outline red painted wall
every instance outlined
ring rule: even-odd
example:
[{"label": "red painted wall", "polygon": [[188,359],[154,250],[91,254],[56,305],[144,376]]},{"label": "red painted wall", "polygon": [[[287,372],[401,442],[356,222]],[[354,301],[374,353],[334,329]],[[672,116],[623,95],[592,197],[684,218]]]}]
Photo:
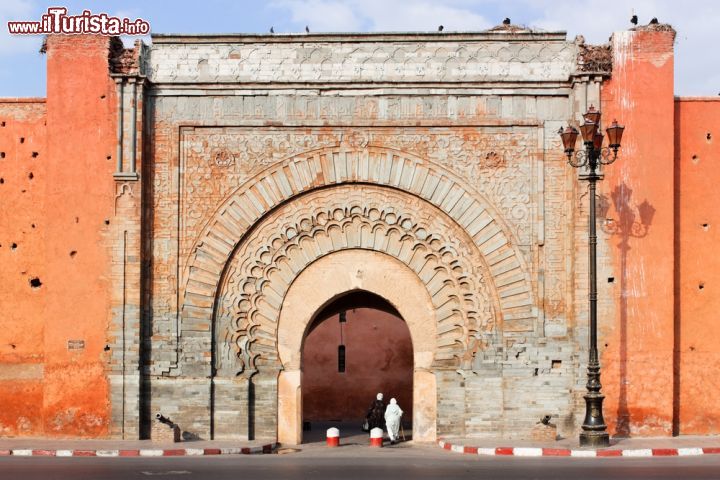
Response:
[{"label": "red painted wall", "polygon": [[[0,236],[0,435],[100,437],[109,434],[109,406],[105,347],[111,306],[109,230],[114,208],[115,88],[108,74],[107,38],[70,36],[48,38],[48,99],[0,100]],[[673,47],[674,31],[632,31],[615,36],[613,76],[602,88],[604,124],[616,118],[627,127],[620,159],[606,170],[600,189],[611,205],[607,216],[612,222],[608,244],[614,278],[614,317],[601,316],[601,341],[606,418],[612,434],[667,435],[674,430],[689,434],[720,434],[720,401],[714,393],[720,386],[713,368],[720,360],[715,345],[720,335],[717,313],[720,309],[715,250],[720,222],[715,206],[720,202],[716,181],[720,124],[720,102],[716,99],[673,99]],[[405,323],[390,314],[370,309],[349,310],[344,334],[347,347],[347,373],[337,373],[338,324],[336,315],[316,328],[307,338],[304,354],[303,398],[305,419],[359,419],[378,390],[396,397],[410,419],[412,400],[412,348]],[[82,349],[68,349],[71,339],[85,342]],[[30,285],[33,277],[42,283],[37,289]]]},{"label": "red painted wall", "polygon": [[614,319],[600,316],[602,355],[603,385],[606,396],[605,415],[611,434],[651,436],[671,434],[673,417],[673,351],[674,329],[673,302],[674,248],[674,132],[673,55],[674,30],[641,30],[613,35],[614,60],[612,77],[602,88],[603,125],[607,126],[615,118],[626,127],[620,158],[606,169],[600,192],[609,200],[613,231],[608,240],[615,282],[613,290],[615,300]]},{"label": "red painted wall", "polygon": [[43,419],[42,414],[44,350],[43,342],[45,324],[43,287],[31,288],[30,280],[37,276],[43,279],[47,228],[43,213],[47,176],[47,156],[45,118],[46,107],[44,99],[1,99],[0,104],[0,283],[2,290],[0,294],[0,407],[0,436],[29,435],[43,432]]},{"label": "red painted wall", "polygon": [[[92,436],[106,435],[108,429],[109,402],[103,350],[110,316],[110,250],[106,244],[106,237],[109,227],[105,222],[112,217],[114,204],[113,161],[109,156],[113,155],[116,141],[115,86],[108,74],[108,37],[54,36],[47,40],[47,96],[48,147],[52,162],[48,162],[48,183],[45,214],[49,218],[48,229],[46,282],[47,310],[53,314],[47,321],[45,334],[46,378],[44,401],[45,434]],[[86,345],[82,351],[68,350],[68,340],[81,339]],[[69,255],[76,250],[75,258]]]},{"label": "red painted wall", "polygon": [[[6,127],[0,127],[3,148],[7,149],[5,159],[0,159],[0,177],[6,178],[0,189],[2,208],[0,219],[0,281],[10,294],[0,296],[3,324],[0,328],[0,436],[23,435],[96,437],[107,435],[109,423],[109,404],[104,349],[110,315],[110,251],[105,240],[109,227],[104,220],[112,218],[114,195],[112,156],[115,143],[115,85],[108,73],[108,37],[52,36],[47,39],[47,103],[26,104],[0,103],[0,120],[6,121]],[[28,282],[31,277],[40,278],[40,288],[31,288]],[[83,342],[83,348],[69,349],[70,340]],[[11,242],[19,244],[15,251],[10,248]]]},{"label": "red painted wall", "polygon": [[337,314],[326,319],[307,335],[303,349],[303,375],[302,380],[303,402],[303,417],[304,421],[333,420],[359,420],[365,416],[370,405],[378,392],[383,392],[386,404],[394,396],[404,412],[403,419],[412,419],[412,398],[413,352],[409,330],[403,320],[389,313],[369,308],[360,308],[347,311],[347,322],[343,324],[343,340],[346,347],[346,373],[338,373],[338,346],[340,342],[340,324]]},{"label": "red painted wall", "polygon": [[717,250],[720,245],[720,196],[718,163],[720,159],[720,98],[680,98],[675,101],[676,152],[676,220],[678,249],[676,281],[677,311],[679,322],[676,331],[676,359],[677,405],[678,409],[677,428],[681,434],[720,434],[720,380],[715,367],[720,364],[720,355],[717,345],[720,334],[720,261]]}]

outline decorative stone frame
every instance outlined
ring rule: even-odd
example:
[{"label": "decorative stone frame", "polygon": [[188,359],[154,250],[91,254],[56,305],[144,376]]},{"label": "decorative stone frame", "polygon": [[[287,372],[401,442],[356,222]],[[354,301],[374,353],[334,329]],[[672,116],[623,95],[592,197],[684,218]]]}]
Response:
[{"label": "decorative stone frame", "polygon": [[[301,343],[294,352],[279,352],[283,347],[279,325],[286,296],[304,270],[312,268],[313,258],[287,268],[280,288],[265,296],[265,310],[256,309],[258,317],[242,325],[242,315],[237,315],[234,336],[216,325],[217,316],[225,310],[223,284],[229,277],[233,259],[269,255],[271,249],[238,255],[239,250],[253,241],[267,219],[288,206],[302,202],[302,196],[321,190],[338,192],[344,185],[355,184],[354,188],[384,189],[417,202],[420,210],[447,222],[446,234],[461,242],[471,264],[463,266],[451,248],[428,253],[443,259],[426,270],[415,268],[414,277],[423,279],[425,295],[431,297],[430,320],[423,328],[436,328],[432,349],[416,342],[422,335],[412,334],[415,353],[415,439],[433,440],[436,434],[435,415],[437,408],[434,370],[439,369],[471,369],[475,353],[492,343],[476,333],[478,323],[466,320],[477,313],[478,305],[466,308],[480,290],[476,283],[488,283],[490,295],[485,296],[485,307],[492,303],[490,324],[534,325],[536,315],[529,272],[509,230],[489,202],[453,174],[438,165],[389,149],[374,147],[361,149],[334,148],[304,153],[272,166],[233,192],[211,218],[193,249],[184,275],[186,288],[181,291],[181,337],[193,339],[203,332],[211,333],[213,346],[224,343],[240,347],[235,357],[241,361],[240,368],[234,370],[216,362],[212,367],[213,396],[212,417],[215,438],[236,438],[246,429],[266,436],[276,432],[286,444],[301,441],[301,401],[297,397],[301,383],[299,364],[292,358],[301,354]],[[450,281],[465,287],[447,295],[448,302],[438,302],[435,296],[443,289],[444,281],[432,284],[436,269],[452,273]],[[265,361],[258,369],[253,355],[247,355],[248,334],[257,330],[266,341],[260,350]],[[381,256],[384,249],[353,242],[346,237],[344,249],[361,248]],[[263,402],[251,408],[264,411],[262,418],[248,419],[250,395]],[[410,324],[415,319],[406,316],[389,293],[366,288],[391,302]],[[334,220],[343,221],[358,215],[357,205],[350,205]],[[202,358],[202,351],[193,352],[193,344],[181,345],[186,358]],[[314,257],[319,262],[343,252],[331,248]],[[270,284],[270,270],[256,276],[258,284]],[[313,310],[297,321],[309,322],[317,310]],[[409,232],[396,227],[397,238],[406,238]],[[400,259],[400,250],[384,252]],[[470,274],[473,266],[482,270],[483,274]],[[432,404],[418,403],[421,399],[432,399]],[[389,200],[391,210],[400,200]],[[294,260],[286,256],[283,261],[291,265]],[[413,270],[408,258],[402,263]],[[235,296],[234,304],[239,304],[242,296]],[[221,352],[215,350],[215,358],[222,357]]]},{"label": "decorative stone frame", "polygon": [[185,288],[180,292],[181,332],[209,330],[208,319],[212,318],[218,285],[228,259],[249,230],[268,212],[302,193],[318,188],[347,183],[367,183],[394,188],[425,200],[446,214],[465,230],[487,262],[492,280],[498,291],[501,319],[505,322],[521,322],[534,321],[536,314],[533,310],[533,291],[528,269],[512,235],[493,206],[461,179],[446,169],[430,162],[394,150],[375,148],[351,150],[339,148],[327,149],[298,155],[270,167],[240,187],[226,199],[208,222],[194,247],[186,269],[183,273]]}]

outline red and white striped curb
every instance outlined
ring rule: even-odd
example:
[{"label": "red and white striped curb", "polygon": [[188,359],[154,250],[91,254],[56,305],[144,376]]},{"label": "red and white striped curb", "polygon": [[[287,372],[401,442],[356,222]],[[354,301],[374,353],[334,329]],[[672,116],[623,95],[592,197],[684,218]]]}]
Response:
[{"label": "red and white striped curb", "polygon": [[656,457],[679,456],[695,456],[713,454],[720,454],[720,447],[668,448],[625,449],[615,448],[592,450],[557,448],[523,447],[504,447],[488,448],[458,445],[440,440],[438,444],[441,448],[458,453],[477,455],[500,456],[539,457],[543,456],[566,457]]},{"label": "red and white striped curb", "polygon": [[72,450],[64,449],[0,449],[0,456],[40,456],[63,457],[152,457],[185,456],[230,455],[272,454],[279,444],[274,443],[261,446],[253,447],[207,448],[149,449],[76,449]]}]

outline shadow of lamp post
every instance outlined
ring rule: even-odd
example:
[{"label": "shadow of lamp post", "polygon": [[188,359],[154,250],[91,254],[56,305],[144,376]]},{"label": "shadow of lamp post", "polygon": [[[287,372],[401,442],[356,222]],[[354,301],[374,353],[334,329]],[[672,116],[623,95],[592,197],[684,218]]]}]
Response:
[{"label": "shadow of lamp post", "polygon": [[[559,131],[569,164],[576,168],[586,168],[586,179],[589,184],[589,309],[590,316],[589,353],[587,372],[587,392],[584,397],[586,404],[586,412],[580,435],[580,446],[600,447],[609,446],[609,437],[602,411],[604,397],[601,393],[600,369],[597,345],[597,269],[596,248],[597,244],[596,221],[596,182],[600,179],[599,170],[600,165],[609,165],[616,160],[624,128],[615,121],[606,129],[609,147],[602,147],[604,136],[600,129],[601,112],[590,106],[584,116],[584,122],[579,131],[573,127],[569,126]],[[575,151],[575,144],[579,133],[581,133],[584,146],[584,150]]]},{"label": "shadow of lamp post", "polygon": [[631,432],[631,421],[627,398],[627,345],[628,301],[627,270],[627,259],[630,248],[630,238],[643,238],[648,234],[656,209],[646,200],[639,204],[632,202],[633,190],[623,183],[615,188],[610,195],[617,219],[607,218],[607,211],[601,216],[606,218],[601,227],[606,234],[619,237],[618,247],[620,251],[620,348],[618,404],[616,426],[616,435],[623,437],[629,436]]}]

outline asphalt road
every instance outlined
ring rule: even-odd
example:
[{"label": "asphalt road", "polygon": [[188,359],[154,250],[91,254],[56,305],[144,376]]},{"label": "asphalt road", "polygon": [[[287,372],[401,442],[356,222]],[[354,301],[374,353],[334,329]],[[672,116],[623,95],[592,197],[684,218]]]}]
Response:
[{"label": "asphalt road", "polygon": [[697,457],[654,458],[512,458],[471,456],[444,451],[432,446],[412,446],[405,444],[396,447],[377,449],[357,445],[335,449],[312,447],[296,452],[279,455],[145,458],[76,458],[0,457],[0,479],[26,480],[73,479],[159,479],[218,479],[343,479],[402,480],[439,478],[462,479],[636,479],[720,479],[720,454]]}]

